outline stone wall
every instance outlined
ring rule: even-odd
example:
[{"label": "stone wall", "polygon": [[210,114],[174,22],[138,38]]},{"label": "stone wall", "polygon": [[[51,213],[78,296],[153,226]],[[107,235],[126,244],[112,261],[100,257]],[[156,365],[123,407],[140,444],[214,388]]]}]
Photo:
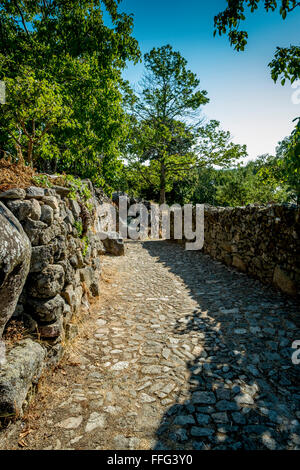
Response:
[{"label": "stone wall", "polygon": [[99,285],[101,269],[100,256],[108,251],[120,255],[124,254],[124,244],[118,239],[112,241],[102,240],[99,234],[105,228],[106,206],[112,203],[98,190],[94,190],[89,180],[82,183],[88,187],[92,196],[89,201],[83,200],[79,193],[71,193],[71,188],[53,185],[49,188],[31,187],[25,189],[15,188],[0,194],[0,339],[7,323],[12,319],[18,320],[18,324],[23,324],[26,332],[25,338],[13,347],[0,362],[0,416],[13,415],[20,412],[23,403],[31,384],[37,381],[45,366],[57,363],[63,355],[65,339],[71,339],[76,333],[76,326],[72,319],[83,309],[89,311],[89,298],[99,296]]},{"label": "stone wall", "polygon": [[204,217],[204,244],[203,251],[212,257],[249,275],[258,279],[264,283],[271,284],[288,294],[293,295],[299,294],[300,280],[300,209],[291,205],[273,205],[261,206],[251,205],[244,207],[229,208],[213,207],[205,204]]}]

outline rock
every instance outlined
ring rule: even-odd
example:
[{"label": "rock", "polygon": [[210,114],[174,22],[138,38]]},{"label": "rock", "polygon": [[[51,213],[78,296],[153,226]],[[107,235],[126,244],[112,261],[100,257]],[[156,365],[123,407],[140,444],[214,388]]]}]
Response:
[{"label": "rock", "polygon": [[79,309],[81,305],[83,290],[81,286],[79,286],[74,289],[73,284],[72,286],[71,284],[66,287],[62,293],[62,295],[68,303],[70,306],[73,312],[77,312]]},{"label": "rock", "polygon": [[276,450],[277,446],[277,444],[275,440],[267,433],[264,433],[261,438],[262,442],[265,446],[267,449],[272,450]]},{"label": "rock", "polygon": [[243,393],[245,394],[240,394],[235,396],[235,400],[238,405],[253,405],[254,403],[254,401],[250,394]]},{"label": "rock", "polygon": [[191,415],[178,415],[180,416],[176,416],[174,421],[173,424],[176,425],[185,426],[189,424],[195,425],[195,420],[193,416]]},{"label": "rock", "polygon": [[213,420],[217,423],[222,423],[220,424],[227,423],[229,421],[228,416],[226,412],[216,412],[218,413],[214,413],[211,415]]},{"label": "rock", "polygon": [[80,270],[80,278],[82,282],[84,282],[85,286],[89,289],[90,293],[94,296],[98,296],[100,292],[100,288],[99,284],[100,280],[100,272],[95,271],[91,266],[86,266],[86,267]]},{"label": "rock", "polygon": [[141,393],[140,398],[141,403],[151,403],[156,401],[156,399],[154,397],[150,396],[149,395],[145,393]]},{"label": "rock", "polygon": [[56,427],[58,427],[64,429],[77,429],[80,425],[81,424],[83,419],[82,416],[77,416],[79,417],[70,417],[57,424]]},{"label": "rock", "polygon": [[64,278],[65,280],[64,271],[61,265],[49,265],[45,268],[39,273],[31,273],[28,280],[27,289],[28,293],[33,297],[38,298],[48,298],[53,297],[60,293],[64,285]]},{"label": "rock", "polygon": [[242,425],[246,423],[246,421],[245,416],[241,413],[237,412],[233,412],[232,415],[232,417],[235,423],[240,424]]},{"label": "rock", "polygon": [[22,227],[19,222],[7,208],[0,202],[0,338],[1,338],[5,325],[14,313],[18,300],[26,280],[30,265],[31,249],[30,243]]},{"label": "rock", "polygon": [[22,317],[23,319],[24,327],[26,328],[27,332],[37,334],[38,332],[38,325],[36,321],[28,314],[27,313],[23,313]]},{"label": "rock", "polygon": [[42,199],[43,198],[45,194],[45,190],[43,188],[31,186],[26,189],[26,198]]},{"label": "rock", "polygon": [[97,428],[103,428],[105,425],[105,416],[100,414],[96,412],[92,412],[90,416],[87,423],[85,428],[85,432],[90,432]]},{"label": "rock", "polygon": [[64,336],[63,323],[62,318],[59,318],[58,320],[52,323],[48,324],[39,324],[38,327],[39,333],[41,337],[42,338],[46,338],[50,339]]},{"label": "rock", "polygon": [[7,202],[7,207],[11,210],[18,220],[22,222],[27,220],[27,218],[31,218],[33,220],[39,220],[41,213],[41,209],[40,205],[37,200],[34,199],[30,201],[26,200],[15,200]]},{"label": "rock", "polygon": [[63,299],[60,295],[56,295],[56,296],[50,299],[44,299],[28,298],[26,306],[27,308],[27,312],[40,322],[52,322],[57,320],[63,315],[65,303]]},{"label": "rock", "polygon": [[33,220],[29,218],[28,218],[24,224],[24,230],[33,246],[36,246],[40,244],[40,238],[43,233],[44,229],[46,229],[47,225],[41,221],[37,220]]},{"label": "rock", "polygon": [[238,269],[243,272],[245,272],[247,271],[247,267],[243,260],[239,257],[237,256],[233,256],[232,265]]},{"label": "rock", "polygon": [[176,442],[184,442],[188,440],[188,435],[186,430],[182,428],[179,428],[169,434],[169,439]]},{"label": "rock", "polygon": [[213,392],[194,392],[192,395],[192,403],[195,404],[213,404],[217,401]]},{"label": "rock", "polygon": [[32,247],[32,252],[30,270],[31,273],[38,272],[42,271],[45,268],[50,264],[53,264],[54,260],[54,255],[55,249],[54,245],[43,245],[41,246],[36,246]]},{"label": "rock", "polygon": [[[220,411],[235,411],[239,410],[240,406],[237,403],[228,401],[226,400],[222,400],[216,403],[216,408]],[[236,397],[235,398],[236,400]]]},{"label": "rock", "polygon": [[44,204],[41,208],[41,221],[45,223],[49,226],[53,223],[54,215],[54,213],[53,208],[48,205]]},{"label": "rock", "polygon": [[210,416],[206,415],[207,414],[197,413],[196,416],[197,421],[199,425],[204,426],[202,425],[207,425],[210,421]]},{"label": "rock", "polygon": [[55,185],[53,185],[52,188],[56,193],[62,197],[67,197],[69,194],[71,190],[71,188]]},{"label": "rock", "polygon": [[297,295],[297,288],[295,282],[290,278],[288,273],[280,267],[277,265],[275,268],[273,278],[273,282],[279,289],[288,294],[293,295]]},{"label": "rock", "polygon": [[125,361],[120,361],[122,362],[118,362],[111,367],[111,370],[116,371],[118,371],[126,369],[129,367],[129,363]]},{"label": "rock", "polygon": [[134,437],[128,438],[123,435],[118,435],[113,438],[114,445],[114,449],[119,450],[133,450],[137,449],[140,442],[140,440],[139,439]]},{"label": "rock", "polygon": [[210,428],[201,427],[193,426],[191,429],[191,435],[195,437],[212,437],[214,433],[214,430]]},{"label": "rock", "polygon": [[0,199],[24,199],[26,195],[26,193],[24,189],[18,188],[13,188],[15,189],[10,189],[4,192],[1,192],[0,195]]},{"label": "rock", "polygon": [[16,344],[13,348],[7,355],[7,359],[5,364],[1,366],[0,373],[0,416],[12,416],[21,413],[22,407],[32,383],[37,383],[43,369],[44,361],[46,354],[46,350],[40,344],[29,339],[25,339]]},{"label": "rock", "polygon": [[47,224],[43,223],[45,228],[41,233],[40,231],[39,245],[46,245],[50,243],[50,241],[57,237],[61,235],[65,235],[67,234],[67,230],[65,225],[62,221],[58,222],[59,221],[55,221],[48,228]]},{"label": "rock", "polygon": [[[107,234],[103,234],[101,231],[100,235],[104,246],[107,253],[117,256],[123,256],[125,253],[125,249],[124,240],[121,238],[119,236],[116,232],[107,232]],[[101,237],[105,237],[104,239]]]},{"label": "rock", "polygon": [[79,218],[81,213],[81,209],[80,206],[76,200],[72,199],[70,201],[70,207],[74,217],[77,219]]},{"label": "rock", "polygon": [[59,205],[57,197],[51,196],[44,196],[41,200],[45,205],[50,206],[53,210],[55,215],[59,213]]}]

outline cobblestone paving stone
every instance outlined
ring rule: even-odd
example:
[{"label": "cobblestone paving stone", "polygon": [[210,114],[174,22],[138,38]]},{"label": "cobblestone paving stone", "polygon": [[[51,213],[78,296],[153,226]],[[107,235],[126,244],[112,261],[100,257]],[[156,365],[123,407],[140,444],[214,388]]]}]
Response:
[{"label": "cobblestone paving stone", "polygon": [[43,432],[43,439],[29,435],[27,445],[31,448],[58,449],[153,449],[300,449],[300,411],[299,366],[291,362],[293,340],[300,340],[299,319],[299,307],[296,302],[244,275],[228,268],[201,253],[184,251],[179,245],[161,241],[127,242],[126,257],[103,257],[104,270],[113,266],[118,274],[110,286],[110,295],[98,313],[92,337],[81,343],[81,364],[78,368],[76,382],[61,386],[65,400],[57,405],[55,400],[38,422]]}]

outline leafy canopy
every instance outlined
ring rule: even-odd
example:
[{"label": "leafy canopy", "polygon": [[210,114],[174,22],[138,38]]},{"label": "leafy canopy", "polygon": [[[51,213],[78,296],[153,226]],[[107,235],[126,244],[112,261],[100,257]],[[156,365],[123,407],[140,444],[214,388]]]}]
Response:
[{"label": "leafy canopy", "polygon": [[[111,184],[115,170],[119,172],[118,151],[119,142],[126,135],[128,126],[127,117],[123,107],[123,97],[122,88],[124,84],[121,73],[128,60],[137,61],[140,56],[137,42],[132,36],[133,16],[120,13],[118,8],[119,0],[47,0],[38,1],[0,0],[0,78],[9,81],[9,87],[13,88],[14,81],[26,83],[29,75],[34,77],[36,87],[39,91],[40,101],[49,101],[45,83],[51,84],[50,89],[55,90],[56,102],[63,111],[64,119],[57,119],[53,125],[48,126],[49,116],[40,112],[39,125],[43,130],[47,129],[43,138],[35,142],[32,159],[40,170],[45,166],[61,171],[68,171],[84,177],[89,177],[103,185],[105,179]],[[15,142],[12,136],[19,133],[17,122],[13,120],[12,113],[6,113],[4,121],[0,147],[4,150],[13,153]],[[17,105],[24,106],[22,102],[18,101],[13,91],[9,92],[8,108],[15,109]],[[105,9],[111,18],[111,27],[104,24],[104,13]],[[26,141],[25,130],[21,129],[21,142]],[[66,119],[70,121],[67,127],[64,122]],[[26,115],[26,109],[20,111]]]},{"label": "leafy canopy", "polygon": [[[240,29],[240,25],[246,18],[246,13],[247,7],[252,14],[257,10],[260,4],[262,4],[266,12],[274,12],[278,11],[283,20],[296,9],[300,5],[300,1],[294,0],[227,0],[227,8],[214,17],[214,27],[215,25],[214,36],[218,33],[220,35],[227,34],[231,44],[235,50],[240,51],[244,50],[248,40],[248,32]],[[275,83],[279,77],[282,77],[281,85],[284,85],[286,78],[292,82],[300,77],[300,46],[296,45],[292,45],[287,48],[277,47],[274,59],[270,63],[271,75]]]},{"label": "leafy canopy", "polygon": [[140,90],[134,97],[131,112],[131,132],[125,146],[125,158],[129,161],[131,178],[133,169],[137,172],[137,179],[152,183],[154,192],[160,194],[160,202],[164,203],[166,199],[166,193],[170,192],[175,182],[185,177],[194,168],[211,164],[225,165],[246,154],[245,146],[236,145],[230,142],[230,134],[221,130],[217,121],[212,121],[204,125],[199,113],[201,106],[208,103],[207,92],[199,89],[200,81],[196,74],[187,69],[187,61],[169,45],[159,48],[153,48],[145,57],[145,75],[141,83]]}]

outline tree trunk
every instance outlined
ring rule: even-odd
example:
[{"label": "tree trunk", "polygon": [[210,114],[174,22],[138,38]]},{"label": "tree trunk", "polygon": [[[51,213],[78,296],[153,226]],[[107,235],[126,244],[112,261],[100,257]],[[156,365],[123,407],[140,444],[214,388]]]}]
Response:
[{"label": "tree trunk", "polygon": [[27,161],[30,165],[32,168],[33,164],[32,158],[33,156],[33,143],[31,139],[30,139],[28,143],[27,157]]},{"label": "tree trunk", "polygon": [[160,183],[160,204],[165,204],[166,202],[166,180],[165,167],[164,162],[161,162],[161,166]]}]

